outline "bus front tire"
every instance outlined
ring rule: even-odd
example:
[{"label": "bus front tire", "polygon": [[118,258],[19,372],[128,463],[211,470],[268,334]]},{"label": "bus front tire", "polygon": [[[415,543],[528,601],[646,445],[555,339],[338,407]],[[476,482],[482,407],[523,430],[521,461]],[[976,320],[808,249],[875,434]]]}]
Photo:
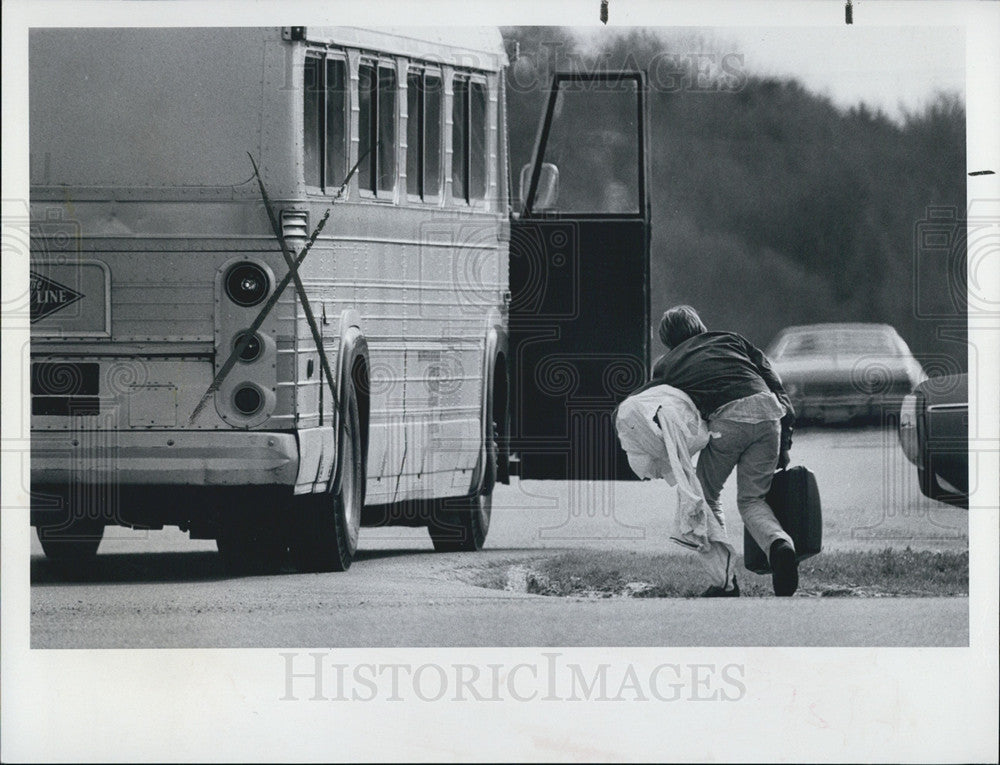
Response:
[{"label": "bus front tire", "polygon": [[298,524],[292,546],[293,560],[299,570],[311,572],[346,571],[350,566],[357,549],[364,495],[366,472],[366,456],[364,452],[357,394],[352,385],[344,389],[343,412],[348,428],[341,428],[338,454],[340,475],[334,490],[323,494],[306,495],[296,498]]}]

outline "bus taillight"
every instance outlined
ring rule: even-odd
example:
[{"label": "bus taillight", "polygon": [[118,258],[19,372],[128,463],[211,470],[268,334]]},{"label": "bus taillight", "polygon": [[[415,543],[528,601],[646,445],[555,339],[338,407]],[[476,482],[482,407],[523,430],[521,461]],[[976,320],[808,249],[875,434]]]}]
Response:
[{"label": "bus taillight", "polygon": [[[235,427],[248,428],[262,427],[274,416],[278,403],[277,368],[278,363],[276,306],[261,306],[274,291],[277,280],[268,263],[251,256],[238,256],[220,264],[216,276],[215,345],[215,373],[219,374],[228,364],[228,370],[219,383],[215,398],[216,409],[221,418]],[[286,414],[293,406],[293,399],[284,397],[281,412]],[[234,353],[237,362],[235,366],[229,362]],[[261,320],[257,314],[266,309],[266,314]]]},{"label": "bus taillight", "polygon": [[[261,355],[263,348],[263,343],[259,334],[254,333],[249,338],[245,346],[239,354],[239,360],[245,363],[251,363],[257,360]],[[247,332],[241,332],[234,338],[233,345],[234,349],[238,347],[243,342],[247,335]]]},{"label": "bus taillight", "polygon": [[265,271],[257,264],[250,262],[241,262],[231,266],[225,278],[225,288],[227,296],[235,303],[241,306],[248,307],[258,304],[264,300],[270,290],[270,281]]},{"label": "bus taillight", "polygon": [[251,416],[260,411],[264,403],[264,397],[260,389],[256,385],[250,384],[244,384],[237,388],[233,396],[233,405],[243,416]]}]

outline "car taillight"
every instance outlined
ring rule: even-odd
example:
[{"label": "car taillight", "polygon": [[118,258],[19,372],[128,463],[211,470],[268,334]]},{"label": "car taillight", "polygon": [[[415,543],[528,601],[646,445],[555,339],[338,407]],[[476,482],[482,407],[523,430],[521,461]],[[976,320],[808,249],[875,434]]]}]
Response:
[{"label": "car taillight", "polygon": [[899,438],[901,447],[908,460],[916,464],[919,458],[919,444],[917,424],[918,412],[918,403],[916,394],[911,393],[904,397],[901,405],[899,427]]},{"label": "car taillight", "polygon": [[255,263],[245,261],[232,265],[226,275],[224,281],[226,294],[232,301],[238,305],[246,307],[258,304],[264,300],[270,289],[270,280],[265,270]]}]

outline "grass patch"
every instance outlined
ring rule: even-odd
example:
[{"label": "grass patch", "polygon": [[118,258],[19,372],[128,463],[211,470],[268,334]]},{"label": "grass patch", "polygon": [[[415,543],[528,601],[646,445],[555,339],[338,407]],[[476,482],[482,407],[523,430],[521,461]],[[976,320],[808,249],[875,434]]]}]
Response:
[{"label": "grass patch", "polygon": [[[549,558],[519,563],[505,563],[479,572],[474,581],[478,586],[552,596],[571,597],[697,597],[707,585],[704,572],[694,555],[650,554],[622,551],[585,550],[563,553]],[[900,550],[890,548],[874,552],[855,551],[822,553],[801,563],[799,594],[809,596],[845,597],[938,596],[968,596],[968,553]],[[770,575],[760,576],[743,569],[741,558],[736,572],[743,596],[768,597],[773,593]]]}]

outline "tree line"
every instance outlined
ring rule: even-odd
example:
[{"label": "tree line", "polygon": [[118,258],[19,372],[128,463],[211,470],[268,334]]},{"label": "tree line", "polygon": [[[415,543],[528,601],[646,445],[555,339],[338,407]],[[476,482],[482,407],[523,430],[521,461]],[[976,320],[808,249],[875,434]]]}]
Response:
[{"label": "tree line", "polygon": [[[515,182],[520,165],[529,160],[553,70],[638,68],[648,71],[650,106],[650,192],[652,204],[651,297],[654,320],[669,305],[684,302],[697,306],[709,326],[739,331],[763,347],[785,325],[834,321],[884,322],[893,325],[933,372],[966,368],[965,243],[961,221],[966,206],[965,108],[957,94],[940,94],[927,107],[896,120],[863,104],[844,110],[794,80],[760,76],[744,70],[740,56],[713,52],[696,39],[677,44],[651,31],[639,30],[584,48],[564,29],[531,27],[503,29],[508,48],[520,50],[508,73],[510,145]],[[582,154],[596,179],[608,176],[607,151]],[[930,226],[938,235],[929,238],[921,233]]]}]

